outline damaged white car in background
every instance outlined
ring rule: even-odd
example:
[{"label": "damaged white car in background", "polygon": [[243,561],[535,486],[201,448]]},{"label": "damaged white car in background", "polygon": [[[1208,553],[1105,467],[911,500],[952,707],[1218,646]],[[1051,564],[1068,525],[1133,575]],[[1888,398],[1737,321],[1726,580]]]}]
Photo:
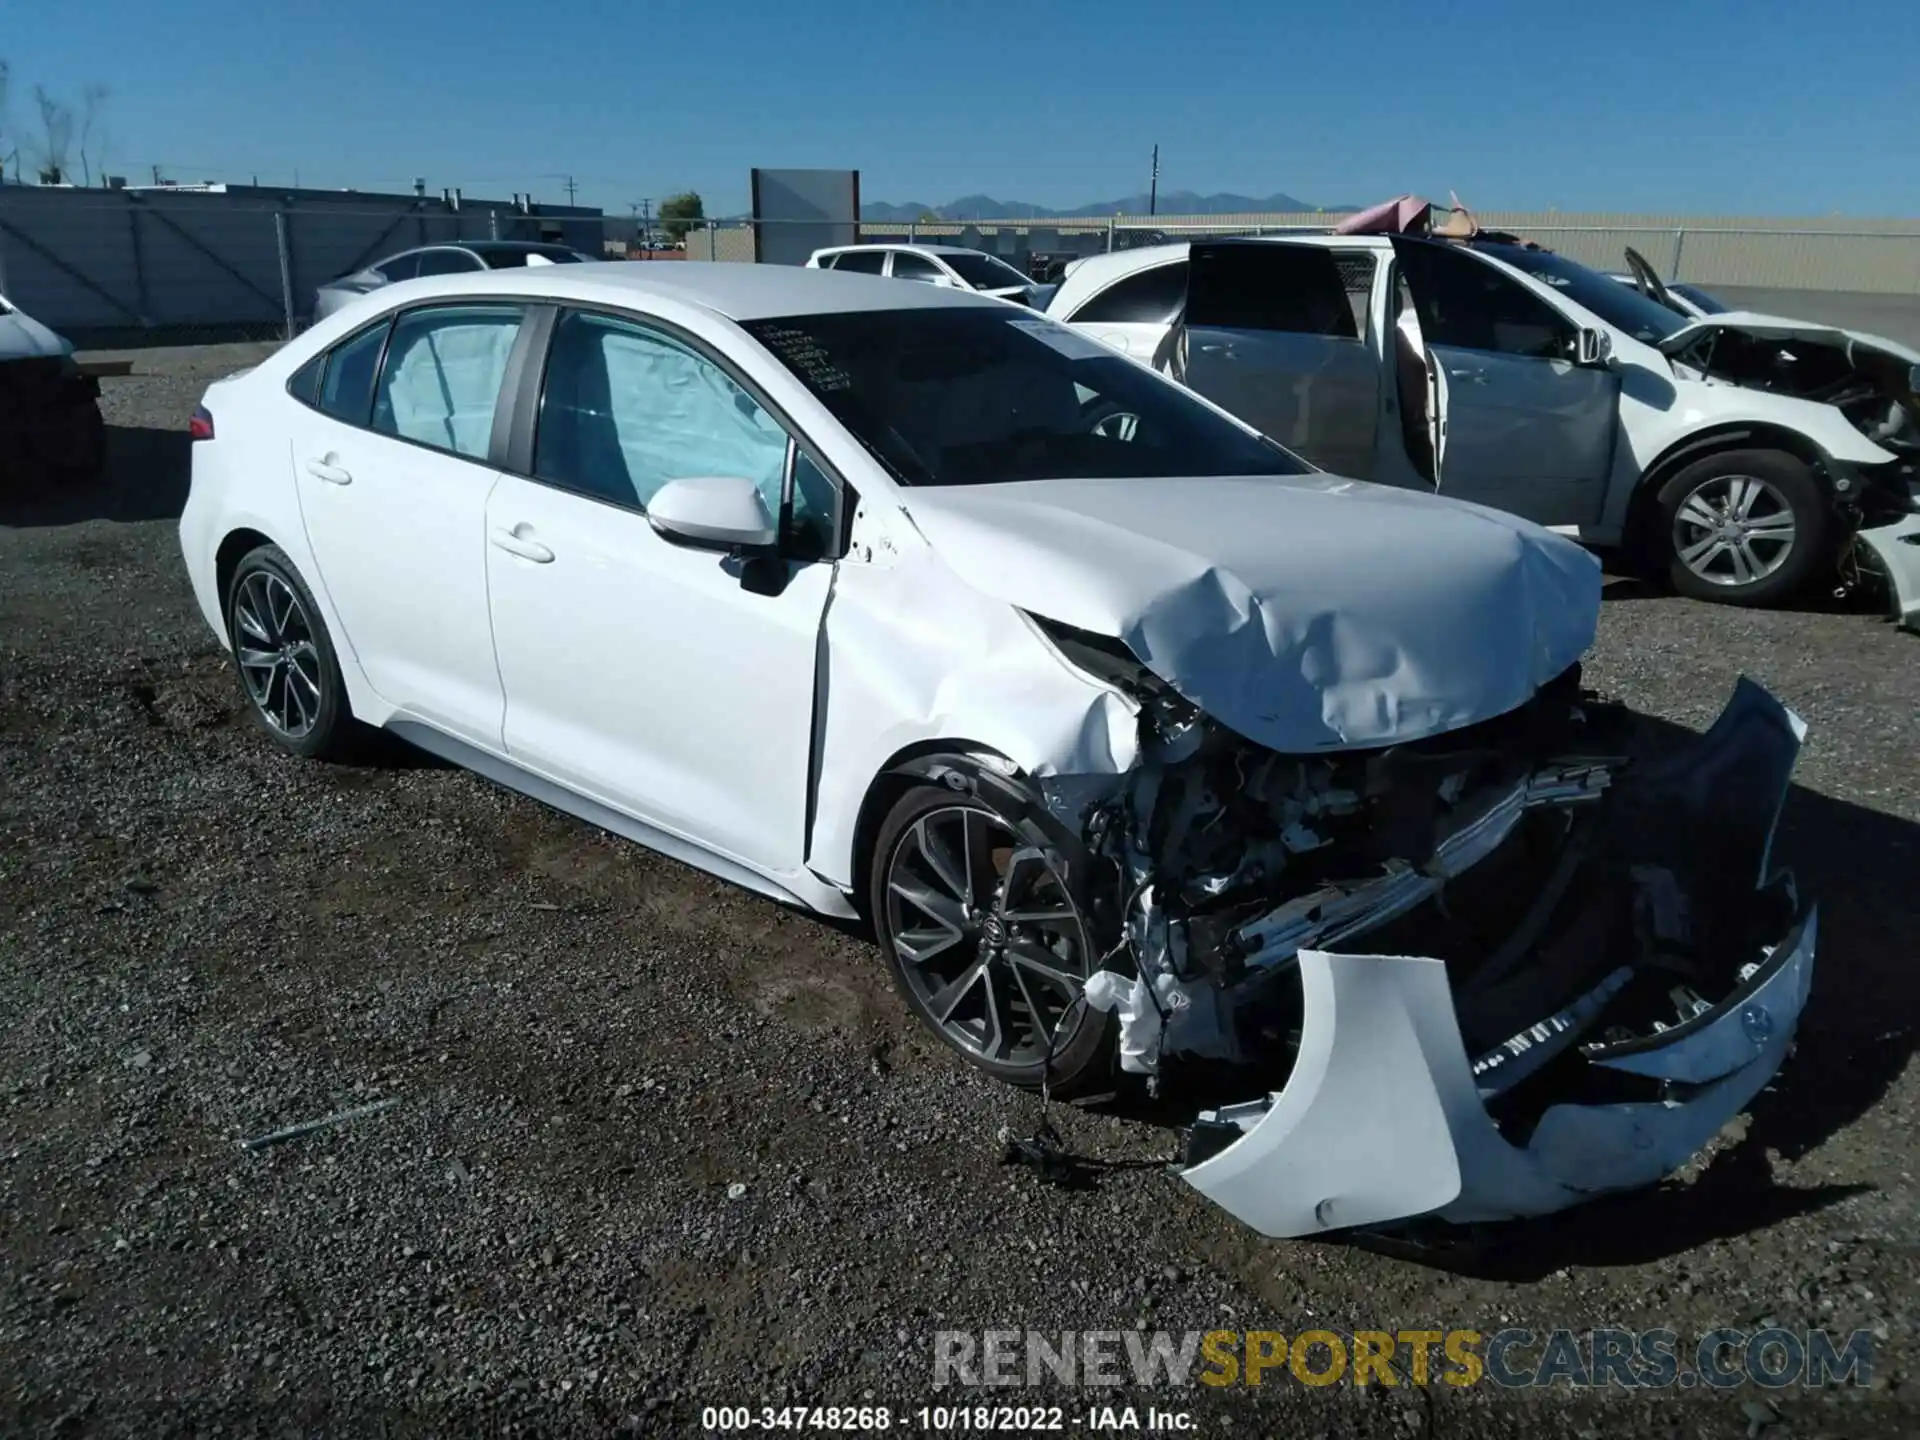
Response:
[{"label": "damaged white car in background", "polygon": [[990,1075],[1059,1092],[1108,1089],[1117,1066],[1194,1103],[1182,1174],[1197,1189],[1267,1235],[1302,1235],[1422,1215],[1462,1221],[1538,1214],[1663,1177],[1770,1081],[1790,1045],[1812,974],[1816,920],[1769,854],[1803,727],[1744,681],[1712,731],[1666,754],[1646,754],[1628,717],[1581,692],[1578,666],[1597,625],[1601,575],[1584,549],[1511,514],[1323,474],[1180,386],[1047,319],[964,291],[775,266],[568,267],[393,285],[205,394],[181,539],[193,586],[268,737],[297,755],[335,754],[359,725],[382,726],[516,789],[739,883],[829,915],[869,915],[908,1004],[936,1035]]}]

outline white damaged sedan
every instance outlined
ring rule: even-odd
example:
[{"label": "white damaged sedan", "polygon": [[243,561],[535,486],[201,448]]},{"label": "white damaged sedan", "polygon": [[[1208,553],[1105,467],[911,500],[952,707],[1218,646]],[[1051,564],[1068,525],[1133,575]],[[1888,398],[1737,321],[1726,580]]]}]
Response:
[{"label": "white damaged sedan", "polygon": [[376,726],[584,819],[785,902],[871,922],[909,1006],[972,1064],[1016,1084],[1099,1089],[1121,1068],[1194,1100],[1184,1179],[1265,1234],[1303,1235],[1424,1215],[1467,1221],[1541,1214],[1675,1170],[1771,1079],[1788,1049],[1810,981],[1816,920],[1769,854],[1803,726],[1747,682],[1708,735],[1656,756],[1635,754],[1631,727],[1578,686],[1599,609],[1599,569],[1576,544],[1499,511],[1325,475],[1179,386],[1048,319],[964,292],[786,267],[684,264],[523,270],[393,284],[204,396],[181,540],[193,587],[267,736],[296,755],[334,756]]}]

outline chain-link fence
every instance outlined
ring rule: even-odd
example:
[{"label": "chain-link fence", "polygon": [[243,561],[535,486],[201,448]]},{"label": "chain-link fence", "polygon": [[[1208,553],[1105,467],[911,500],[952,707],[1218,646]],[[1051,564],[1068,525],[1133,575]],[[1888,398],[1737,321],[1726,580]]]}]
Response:
[{"label": "chain-link fence", "polygon": [[[596,258],[744,262],[775,255],[794,264],[818,244],[897,241],[965,246],[997,255],[1034,278],[1053,278],[1074,257],[1200,237],[1325,233],[1338,218],[1324,214],[1010,219],[842,224],[791,222],[777,235],[743,219],[703,223],[676,246],[657,222],[513,202],[306,192],[293,201],[262,191],[218,194],[160,190],[84,191],[0,185],[0,293],[41,321],[89,346],[284,337],[310,323],[319,289],[340,277],[420,247],[500,240],[555,243]],[[1488,212],[1479,217],[1488,228],[1512,231],[1602,270],[1622,272],[1629,246],[1642,254],[1661,275],[1703,285],[1920,296],[1920,222],[1779,221]]]},{"label": "chain-link fence", "polygon": [[624,258],[640,228],[588,212],[505,202],[456,203],[413,197],[341,196],[287,205],[268,196],[156,191],[65,191],[52,187],[0,186],[0,293],[21,310],[85,345],[108,346],[163,338],[180,342],[289,337],[311,320],[320,287],[407,250],[505,240],[557,244],[600,258],[611,243]]}]

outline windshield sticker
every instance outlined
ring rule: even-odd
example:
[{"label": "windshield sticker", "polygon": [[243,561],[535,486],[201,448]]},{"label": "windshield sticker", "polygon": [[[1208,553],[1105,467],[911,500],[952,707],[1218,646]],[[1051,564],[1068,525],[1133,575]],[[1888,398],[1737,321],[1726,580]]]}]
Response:
[{"label": "windshield sticker", "polygon": [[768,326],[758,329],[758,338],[790,369],[818,394],[852,389],[852,379],[846,370],[835,363],[827,350],[807,330],[791,327]]}]

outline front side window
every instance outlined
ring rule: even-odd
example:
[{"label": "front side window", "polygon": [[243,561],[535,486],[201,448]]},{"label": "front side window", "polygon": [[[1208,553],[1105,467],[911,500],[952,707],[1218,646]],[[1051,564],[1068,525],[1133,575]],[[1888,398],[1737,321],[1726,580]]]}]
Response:
[{"label": "front side window", "polygon": [[896,278],[938,284],[944,277],[943,272],[932,262],[924,257],[904,251],[897,251],[893,253],[892,276]]},{"label": "front side window", "polygon": [[1344,281],[1332,253],[1323,248],[1284,243],[1252,242],[1220,245],[1195,245],[1190,264],[1185,322],[1193,326],[1273,331],[1358,339],[1358,331]]},{"label": "front side window", "polygon": [[[1490,264],[1442,242],[1397,242],[1395,252],[1408,282],[1424,343],[1542,359],[1570,359],[1574,356],[1576,328],[1568,318]],[[1603,283],[1629,299],[1633,294],[1615,282],[1603,279]]]},{"label": "front side window", "polygon": [[747,322],[745,328],[804,384],[901,484],[938,486],[1050,479],[1300,474],[1312,469],[1287,451],[1227,419],[1183,389],[1107,349],[1095,339],[1013,307],[966,307],[803,315]]},{"label": "front side window", "polygon": [[983,252],[968,252],[959,254],[949,254],[944,257],[946,263],[962,280],[975,289],[997,289],[1030,284],[1030,278],[997,257]]},{"label": "front side window", "polygon": [[1175,318],[1186,299],[1188,264],[1182,261],[1161,265],[1123,279],[1095,296],[1068,318],[1075,322],[1169,324]]},{"label": "front side window", "polygon": [[423,277],[471,272],[483,268],[475,258],[463,251],[442,249],[421,252],[417,275]]},{"label": "front side window", "polygon": [[642,511],[669,479],[709,476],[745,477],[756,483],[772,514],[779,515],[789,440],[784,428],[714,362],[666,334],[635,324],[572,311],[561,320],[552,339],[535,441],[535,477],[572,491]]},{"label": "front side window", "polygon": [[318,409],[331,417],[356,426],[366,426],[371,405],[375,375],[382,347],[388,332],[388,324],[383,322],[357,334],[334,348],[327,356],[319,396]]},{"label": "front side window", "polygon": [[514,306],[438,306],[405,312],[396,320],[375,396],[372,425],[375,431],[467,457],[483,460],[488,455],[496,406],[523,315]]}]

